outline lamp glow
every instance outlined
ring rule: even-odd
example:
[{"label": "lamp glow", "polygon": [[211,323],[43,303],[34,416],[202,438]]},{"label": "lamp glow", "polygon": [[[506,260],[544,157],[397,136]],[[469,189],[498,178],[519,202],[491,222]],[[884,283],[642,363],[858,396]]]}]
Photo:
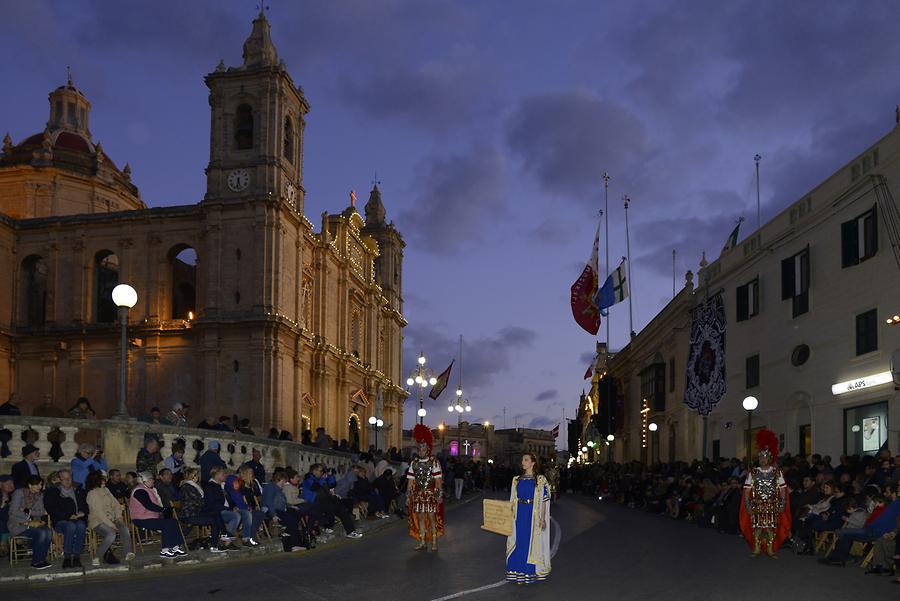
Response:
[{"label": "lamp glow", "polygon": [[658,425],[655,423],[651,423],[648,425],[648,429],[652,432],[656,432],[658,429]]},{"label": "lamp glow", "polygon": [[137,293],[134,288],[127,284],[118,284],[112,291],[112,299],[117,307],[133,308],[138,301]]},{"label": "lamp glow", "polygon": [[374,416],[370,416],[368,419],[368,423],[371,425],[375,425],[377,421],[377,418]]},{"label": "lamp glow", "polygon": [[385,424],[384,423],[382,419],[377,419],[375,425],[380,428],[381,427]]},{"label": "lamp glow", "polygon": [[415,382],[413,378],[409,377],[406,382],[408,386],[412,386]]},{"label": "lamp glow", "polygon": [[428,381],[431,386],[433,386],[437,384],[437,378],[433,377],[431,377],[429,381]]},{"label": "lamp glow", "polygon": [[465,407],[465,411],[467,412],[471,412],[471,406],[467,405]]},{"label": "lamp glow", "polygon": [[742,405],[745,410],[749,411],[753,411],[757,409],[759,404],[758,399],[752,396],[748,396],[743,400]]},{"label": "lamp glow", "polygon": [[427,411],[423,408],[420,408],[417,413],[419,417],[424,417],[427,415]]},{"label": "lamp glow", "polygon": [[852,432],[857,433],[859,432],[861,428],[860,427],[857,423],[856,425],[853,425],[851,429]]},{"label": "lamp glow", "polygon": [[426,363],[426,359],[424,355],[420,355],[420,356],[418,359],[418,361],[419,365],[423,365]]}]

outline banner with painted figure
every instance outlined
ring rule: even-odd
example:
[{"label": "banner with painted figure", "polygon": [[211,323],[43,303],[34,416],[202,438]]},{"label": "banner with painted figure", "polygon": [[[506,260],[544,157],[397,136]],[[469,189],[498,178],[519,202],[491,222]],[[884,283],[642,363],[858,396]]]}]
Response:
[{"label": "banner with painted figure", "polygon": [[689,356],[686,368],[686,377],[685,404],[702,415],[707,416],[721,400],[726,392],[725,352],[726,317],[722,294],[719,293],[693,309]]}]

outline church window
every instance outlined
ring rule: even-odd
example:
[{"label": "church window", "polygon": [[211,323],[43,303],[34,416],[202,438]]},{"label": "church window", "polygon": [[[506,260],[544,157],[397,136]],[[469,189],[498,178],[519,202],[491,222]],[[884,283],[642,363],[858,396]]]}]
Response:
[{"label": "church window", "polygon": [[67,120],[69,125],[73,127],[77,127],[77,118],[76,107],[75,103],[70,102],[67,106]]},{"label": "church window", "polygon": [[99,323],[115,323],[117,314],[117,308],[112,299],[112,290],[119,282],[119,259],[112,251],[105,250],[98,252],[95,256],[95,320]]},{"label": "church window", "polygon": [[197,259],[195,250],[191,247],[177,246],[170,251],[172,275],[172,319],[191,319],[196,313],[196,273]]},{"label": "church window", "polygon": [[33,255],[23,260],[23,269],[25,281],[25,290],[26,322],[28,326],[44,326],[46,317],[48,272],[47,265],[42,257]]},{"label": "church window", "polygon": [[252,108],[246,104],[242,104],[237,107],[235,119],[235,139],[237,150],[250,149],[253,147],[254,127]]},{"label": "church window", "polygon": [[294,149],[294,132],[292,122],[290,117],[286,117],[284,125],[284,133],[283,152],[284,156],[289,162],[293,163]]},{"label": "church window", "polygon": [[360,358],[361,341],[362,335],[361,318],[358,311],[354,311],[351,317],[351,352],[358,358]]}]

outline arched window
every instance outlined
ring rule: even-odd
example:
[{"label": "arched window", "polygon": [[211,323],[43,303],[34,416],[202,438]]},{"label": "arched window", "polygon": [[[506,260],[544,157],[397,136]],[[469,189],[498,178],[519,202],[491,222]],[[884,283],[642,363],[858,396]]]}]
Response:
[{"label": "arched window", "polygon": [[184,245],[179,245],[171,249],[169,254],[172,265],[172,319],[192,319],[197,314],[196,303],[196,269],[197,257],[194,249]]},{"label": "arched window", "polygon": [[119,261],[117,255],[108,250],[101,250],[95,256],[94,266],[95,278],[95,321],[99,323],[115,323],[117,315],[117,308],[112,299],[112,290],[119,282]]},{"label": "arched window", "polygon": [[237,107],[235,118],[235,140],[237,149],[249,149],[253,148],[254,131],[253,112],[251,107],[246,104],[242,104]]},{"label": "arched window", "polygon": [[290,117],[285,117],[284,128],[283,155],[289,162],[293,163],[294,151],[294,129]]},{"label": "arched window", "polygon": [[302,293],[302,317],[303,327],[306,329],[310,329],[312,324],[312,284],[309,280],[303,282]]},{"label": "arched window", "polygon": [[24,314],[28,326],[36,327],[45,325],[48,288],[48,267],[43,258],[37,255],[32,255],[23,260],[24,296],[25,309]]}]

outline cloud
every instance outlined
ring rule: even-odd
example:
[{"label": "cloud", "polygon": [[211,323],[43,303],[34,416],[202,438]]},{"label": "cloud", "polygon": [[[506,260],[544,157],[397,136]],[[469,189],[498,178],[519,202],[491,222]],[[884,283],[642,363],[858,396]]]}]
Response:
[{"label": "cloud", "polygon": [[525,171],[534,176],[542,187],[550,191],[569,195],[585,203],[594,202],[602,185],[601,175],[604,170],[612,173],[634,171],[635,166],[646,162],[650,146],[649,138],[642,123],[637,116],[624,107],[587,92],[575,90],[527,97],[520,102],[505,124],[506,141],[510,152],[521,160]]},{"label": "cloud", "polygon": [[[514,356],[518,351],[532,347],[537,337],[536,332],[530,329],[516,326],[507,326],[494,333],[464,340],[463,353],[465,360],[464,384],[467,389],[490,386],[499,377],[510,370]],[[424,350],[429,361],[428,366],[438,372],[444,369],[457,355],[458,339],[449,337],[443,332],[432,326],[419,326],[412,322],[404,331],[404,357],[406,364],[404,374],[416,368],[416,362],[420,350]]]},{"label": "cloud", "polygon": [[550,245],[556,245],[567,241],[571,235],[571,230],[558,220],[551,218],[546,218],[539,225],[531,230],[530,235],[543,243]]},{"label": "cloud", "polygon": [[415,244],[417,249],[436,254],[447,254],[456,252],[481,239],[493,220],[506,212],[504,183],[505,161],[498,149],[489,146],[477,145],[468,152],[444,157],[430,157],[416,167],[414,188],[417,192],[417,197],[412,207],[401,212],[398,219],[405,236]]},{"label": "cloud", "polygon": [[535,401],[547,401],[558,397],[558,390],[554,389],[549,389],[541,392],[535,396]]},{"label": "cloud", "polygon": [[486,80],[476,56],[450,56],[418,65],[387,63],[370,73],[343,72],[336,85],[338,97],[373,119],[394,119],[439,134],[444,134],[469,120],[477,106],[478,90],[484,88]]},{"label": "cloud", "polygon": [[512,416],[512,423],[508,427],[522,427],[538,429],[550,429],[560,422],[560,418],[555,418],[529,412],[524,412]]}]

